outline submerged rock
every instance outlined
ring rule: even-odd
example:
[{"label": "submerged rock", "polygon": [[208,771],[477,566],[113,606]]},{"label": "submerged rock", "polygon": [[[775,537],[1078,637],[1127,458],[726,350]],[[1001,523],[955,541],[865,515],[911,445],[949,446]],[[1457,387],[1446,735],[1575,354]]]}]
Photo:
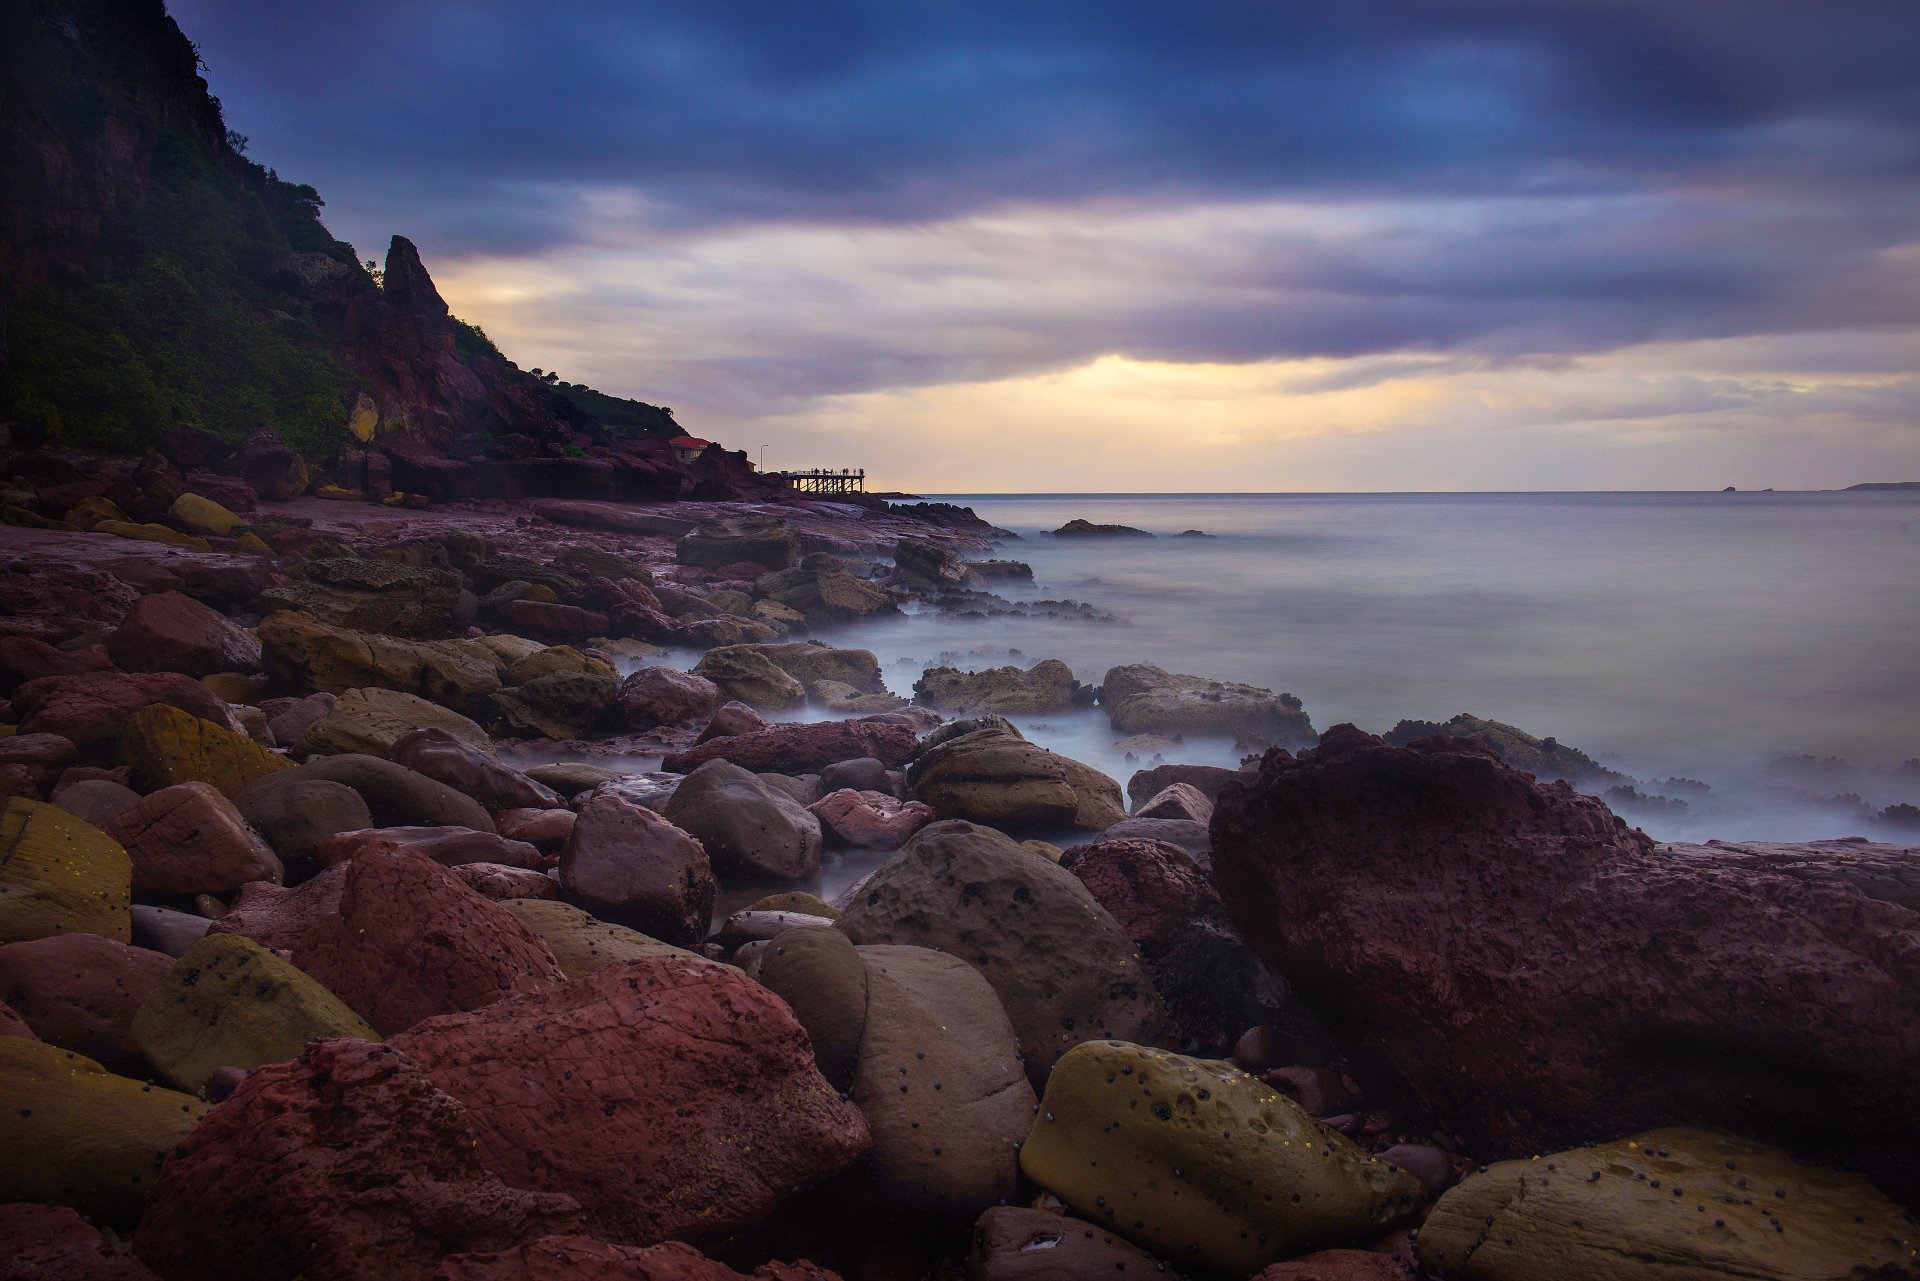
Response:
[{"label": "submerged rock", "polygon": [[1151,532],[1124,525],[1091,523],[1083,518],[1074,518],[1052,532],[1057,537],[1155,537]]},{"label": "submerged rock", "polygon": [[1066,663],[1051,659],[1039,662],[1024,671],[1009,665],[971,673],[946,666],[929,668],[914,684],[915,703],[940,710],[968,715],[991,713],[1009,715],[1056,713],[1072,709],[1078,685]]},{"label": "submerged rock", "polygon": [[1175,673],[1150,665],[1140,664],[1110,668],[1102,681],[1100,701],[1106,707],[1111,727],[1118,732],[1230,737],[1253,736],[1268,742],[1291,746],[1315,741],[1315,733],[1298,697],[1253,686]]}]

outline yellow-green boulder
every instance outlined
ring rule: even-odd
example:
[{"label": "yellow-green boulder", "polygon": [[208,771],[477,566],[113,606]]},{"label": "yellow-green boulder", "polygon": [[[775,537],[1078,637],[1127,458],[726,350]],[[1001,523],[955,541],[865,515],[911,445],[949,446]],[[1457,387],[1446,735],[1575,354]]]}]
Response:
[{"label": "yellow-green boulder", "polygon": [[1834,1281],[1857,1277],[1908,1278],[1920,1276],[1920,1233],[1895,1204],[1859,1177],[1797,1163],[1783,1152],[1722,1131],[1671,1127],[1588,1148],[1495,1164],[1443,1194],[1422,1227],[1417,1249],[1421,1262],[1452,1279],[1495,1281]]},{"label": "yellow-green boulder", "polygon": [[151,789],[192,781],[206,782],[230,798],[264,776],[291,767],[295,764],[241,735],[169,705],[156,703],[145,707],[124,722],[119,742],[120,756]]},{"label": "yellow-green boulder", "polygon": [[599,920],[577,907],[554,900],[518,899],[504,901],[500,904],[540,936],[552,952],[568,979],[578,978],[611,964],[633,960],[671,956],[704,958],[631,929]]},{"label": "yellow-green boulder", "polygon": [[203,552],[210,551],[210,544],[204,539],[180,532],[168,526],[159,524],[138,524],[124,521],[104,520],[92,525],[92,532],[105,533],[138,541],[144,541],[170,545]]},{"label": "yellow-green boulder", "polygon": [[125,1224],[136,1217],[166,1153],[192,1129],[207,1107],[191,1096],[111,1074],[92,1060],[50,1044],[22,1037],[0,1037],[0,1098],[5,1101],[4,1124],[0,1124],[0,1203],[24,1202],[67,1205],[108,1223]]},{"label": "yellow-green boulder", "polygon": [[239,516],[219,503],[200,495],[188,492],[180,495],[173,502],[168,513],[169,519],[201,533],[222,536],[230,535],[243,522]]},{"label": "yellow-green boulder", "polygon": [[1305,1252],[1374,1236],[1413,1214],[1427,1198],[1418,1179],[1377,1160],[1336,1132],[1320,1127],[1300,1105],[1235,1067],[1123,1042],[1094,1040],[1071,1049],[1052,1068],[1038,1116],[1021,1152],[1020,1165],[1029,1177],[1083,1215],[1181,1268],[1244,1275]]},{"label": "yellow-green boulder", "polygon": [[122,845],[104,832],[54,805],[13,797],[0,814],[0,945],[75,932],[97,934],[123,943],[130,942],[131,859]]},{"label": "yellow-green boulder", "polygon": [[378,1034],[324,985],[251,939],[231,934],[208,934],[189,948],[154,989],[132,1019],[131,1036],[160,1076],[182,1090],[198,1092],[223,1065],[245,1069],[295,1058],[311,1040],[344,1037],[379,1041]]},{"label": "yellow-green boulder", "polygon": [[260,556],[269,556],[274,554],[272,547],[257,535],[249,531],[241,534],[237,540],[235,550],[246,554]]},{"label": "yellow-green boulder", "polygon": [[130,523],[129,518],[114,502],[103,497],[88,497],[80,500],[66,513],[65,522],[78,529],[91,530],[103,522]]},{"label": "yellow-green boulder", "polygon": [[362,392],[358,397],[354,406],[349,415],[347,426],[349,432],[355,439],[364,443],[372,440],[376,434],[379,422],[378,408],[369,396]]}]

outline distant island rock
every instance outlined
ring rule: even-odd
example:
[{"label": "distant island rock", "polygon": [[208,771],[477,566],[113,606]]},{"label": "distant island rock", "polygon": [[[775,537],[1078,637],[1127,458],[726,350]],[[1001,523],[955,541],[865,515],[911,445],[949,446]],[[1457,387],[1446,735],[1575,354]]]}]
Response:
[{"label": "distant island rock", "polygon": [[1843,492],[1866,491],[1920,491],[1920,481],[1906,481],[1902,482],[1873,482],[1861,483],[1846,487]]},{"label": "distant island rock", "polygon": [[1214,538],[1215,536],[1196,529],[1189,529],[1182,532],[1174,537],[1183,538]]},{"label": "distant island rock", "polygon": [[1077,517],[1053,532],[1058,537],[1156,537],[1151,532],[1122,525],[1094,524]]}]

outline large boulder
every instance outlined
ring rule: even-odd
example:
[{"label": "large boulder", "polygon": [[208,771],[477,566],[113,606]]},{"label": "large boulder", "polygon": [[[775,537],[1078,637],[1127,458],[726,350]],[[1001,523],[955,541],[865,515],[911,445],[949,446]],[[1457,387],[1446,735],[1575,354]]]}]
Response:
[{"label": "large boulder", "polygon": [[796,679],[810,692],[821,683],[837,683],[847,685],[862,694],[884,694],[886,689],[877,656],[871,650],[839,648],[811,640],[753,644],[727,648],[759,654]]},{"label": "large boulder", "polygon": [[1157,667],[1141,664],[1110,668],[1103,678],[1099,700],[1107,710],[1112,729],[1125,734],[1206,735],[1233,738],[1245,736],[1289,746],[1314,742],[1315,734],[1298,697],[1253,686],[1167,672]]},{"label": "large boulder", "polygon": [[317,781],[334,782],[350,788],[361,797],[373,821],[359,826],[455,826],[493,832],[494,824],[486,809],[477,800],[441,782],[395,762],[360,754],[342,754],[315,758],[254,785],[235,800],[244,813],[258,807],[267,797],[280,789]]},{"label": "large boulder", "polygon": [[268,674],[290,691],[343,694],[352,689],[375,687],[413,694],[467,715],[488,715],[491,695],[501,687],[500,663],[483,645],[450,641],[411,641],[326,624],[302,612],[278,611],[265,617],[257,629]]},{"label": "large boulder", "polygon": [[620,720],[629,730],[643,731],[704,721],[711,717],[722,701],[718,687],[704,676],[653,665],[639,669],[626,678],[619,687],[616,700]]},{"label": "large boulder", "polygon": [[258,883],[248,886],[208,932],[239,934],[286,954],[295,965],[321,982],[384,1036],[400,1031],[432,1015],[473,1009],[512,994],[540,989],[565,977],[543,941],[509,912],[471,890],[444,869],[421,855],[398,851],[373,853],[338,864],[296,889]]},{"label": "large boulder", "polygon": [[195,781],[162,788],[119,811],[101,827],[127,850],[132,866],[133,893],[187,896],[203,893],[225,895],[252,881],[282,881],[284,868],[272,849],[251,829],[233,802],[209,784]]},{"label": "large boulder", "polygon": [[868,1148],[867,1128],[857,1108],[839,1099],[816,1070],[805,1035],[784,1004],[736,969],[672,957],[610,965],[572,981],[505,999],[474,1013],[432,1020],[391,1041],[437,1086],[469,1106],[483,1163],[514,1184],[576,1198],[596,1236],[627,1244],[720,1238],[764,1216],[792,1191],[837,1172]]},{"label": "large boulder", "polygon": [[0,946],[0,999],[18,1013],[39,1039],[86,1056],[123,1075],[143,1076],[144,1058],[128,1031],[137,1010],[172,965],[172,957],[89,933],[67,933]]},{"label": "large boulder", "polygon": [[285,881],[297,881],[317,870],[316,853],[329,836],[373,826],[371,811],[360,793],[345,784],[315,777],[298,777],[299,770],[274,774],[242,791],[234,800],[235,807],[275,852],[283,865]]},{"label": "large boulder", "polygon": [[474,744],[438,727],[423,726],[402,736],[393,746],[390,755],[396,763],[462,793],[493,813],[518,809],[553,809],[564,805],[558,793],[498,761],[485,744]]},{"label": "large boulder", "polygon": [[1595,792],[1615,785],[1631,783],[1630,777],[1602,766],[1581,750],[1560,743],[1554,738],[1538,738],[1514,726],[1462,713],[1440,723],[1403,719],[1383,736],[1387,742],[1400,746],[1436,734],[1471,739],[1491,748],[1506,764],[1534,775],[1542,781],[1566,780],[1583,789]]},{"label": "large boulder", "polygon": [[1297,1104],[1235,1067],[1105,1039],[1084,1043],[1055,1063],[1033,1128],[1020,1153],[1023,1172],[1070,1207],[1163,1257],[1196,1270],[1242,1275],[1315,1248],[1364,1240],[1412,1216],[1427,1200],[1420,1180],[1373,1157],[1336,1132],[1322,1128]]},{"label": "large boulder", "polygon": [[1169,1038],[1181,1048],[1194,1053],[1218,1053],[1230,1046],[1243,1030],[1264,1021],[1266,1012],[1259,997],[1266,983],[1259,964],[1232,931],[1207,871],[1180,847],[1154,840],[1103,840],[1069,850],[1060,864],[1078,878],[1138,948],[1167,1011]]},{"label": "large boulder", "polygon": [[757,711],[779,712],[796,710],[806,704],[806,692],[802,684],[763,655],[746,646],[729,646],[708,650],[692,672],[714,685],[724,700],[741,703]]},{"label": "large boulder", "polygon": [[578,671],[554,671],[493,694],[493,705],[503,720],[511,726],[560,741],[586,737],[610,717],[620,685],[609,673]]},{"label": "large boulder", "polygon": [[120,758],[151,789],[191,782],[206,783],[231,798],[271,773],[292,769],[294,762],[263,747],[246,736],[166,704],[153,704],[126,718],[119,739]]},{"label": "large boulder", "polygon": [[96,1062],[54,1045],[23,1037],[0,1037],[0,1098],[5,1100],[6,1124],[0,1127],[0,1203],[25,1202],[68,1205],[99,1221],[123,1226],[135,1219],[168,1150],[194,1127],[205,1107],[194,1097],[109,1073]]},{"label": "large boulder", "polygon": [[1100,832],[1127,818],[1118,783],[1090,767],[1035,745],[1002,723],[941,740],[924,749],[908,768],[907,781],[911,797],[927,804],[944,817],[962,819],[1008,830],[1073,828]]},{"label": "large boulder", "polygon": [[801,880],[820,870],[823,838],[818,820],[794,799],[763,782],[758,776],[724,760],[709,760],[693,771],[675,790],[664,811],[667,821],[698,839],[719,876],[752,879]]},{"label": "large boulder", "polygon": [[1090,1036],[1150,1040],[1156,1037],[1164,1012],[1135,949],[1108,913],[1074,876],[996,831],[962,822],[941,822],[924,829],[869,877],[835,924],[857,944],[903,944],[949,952],[976,967],[1000,997],[1016,1033],[1029,1077],[1038,1088],[1059,1056]]},{"label": "large boulder", "polygon": [[139,1256],[166,1277],[231,1281],[358,1281],[381,1276],[425,1281],[444,1252],[500,1248],[579,1225],[579,1206],[570,1197],[511,1187],[482,1163],[470,1109],[436,1087],[413,1061],[391,1047],[345,1039],[319,1041],[294,1060],[253,1070],[177,1149],[154,1190],[134,1242]]},{"label": "large boulder", "polygon": [[108,653],[122,670],[146,672],[177,672],[200,678],[218,672],[255,672],[261,664],[261,644],[251,633],[190,596],[172,590],[143,596],[106,641]]},{"label": "large boulder", "polygon": [[1126,788],[1129,801],[1138,807],[1176,783],[1190,786],[1202,794],[1210,804],[1215,801],[1226,784],[1242,777],[1241,771],[1215,766],[1180,764],[1166,764],[1138,771],[1129,777]]},{"label": "large boulder", "polygon": [[22,684],[13,694],[13,714],[18,717],[21,734],[48,733],[63,736],[83,751],[108,745],[118,739],[129,717],[150,705],[165,704],[228,729],[237,729],[226,704],[197,680],[180,673],[167,672],[124,674],[117,672],[91,672],[38,678]]},{"label": "large boulder", "polygon": [[601,921],[574,905],[557,901],[525,898],[505,900],[501,905],[547,943],[567,978],[577,978],[609,965],[664,956],[700,959],[696,954],[623,926]]},{"label": "large boulder", "polygon": [[354,753],[391,758],[400,740],[418,731],[432,728],[481,751],[491,750],[491,739],[477,723],[457,712],[412,694],[382,688],[364,688],[346,691],[290,745],[293,756],[303,760],[318,755]]},{"label": "large boulder", "polygon": [[903,538],[897,542],[894,553],[894,568],[890,576],[891,585],[903,590],[921,593],[934,593],[982,589],[986,583],[981,573],[962,559],[958,552],[946,545],[925,539]]},{"label": "large boulder", "polygon": [[1077,685],[1070,667],[1051,658],[1024,670],[1011,665],[970,672],[947,666],[928,668],[914,684],[914,701],[920,705],[965,715],[992,713],[1007,715],[1056,713],[1072,709]]},{"label": "large boulder", "polygon": [[315,852],[315,860],[322,868],[378,852],[405,851],[418,854],[446,868],[483,864],[527,870],[544,870],[546,861],[534,846],[496,834],[457,826],[371,828],[334,834],[321,844]]},{"label": "large boulder", "polygon": [[824,836],[834,845],[881,850],[897,849],[917,832],[937,818],[931,808],[917,801],[901,801],[886,793],[842,788],[830,793],[808,807],[820,822]]},{"label": "large boulder", "polygon": [[226,1067],[244,1070],[296,1057],[310,1041],[339,1037],[379,1039],[370,1026],[316,980],[253,941],[236,935],[211,933],[189,948],[155,987],[130,1023],[130,1034],[157,1073],[178,1089],[196,1093],[204,1089],[217,1070]]},{"label": "large boulder", "polygon": [[655,812],[612,791],[593,794],[579,808],[577,821],[560,856],[561,883],[567,899],[607,922],[629,926],[670,944],[696,946],[708,933],[716,891],[712,870],[701,843]]},{"label": "large boulder", "polygon": [[678,563],[703,568],[718,568],[748,562],[773,570],[783,570],[796,563],[801,556],[800,539],[790,528],[776,521],[748,521],[703,523],[676,543],[675,558]]},{"label": "large boulder", "polygon": [[1670,1128],[1524,1160],[1500,1162],[1468,1178],[1442,1196],[1421,1228],[1417,1252],[1423,1264],[1463,1281],[1520,1281],[1535,1278],[1604,1278],[1608,1281],[1845,1281],[1851,1277],[1920,1277],[1920,1230],[1899,1208],[1859,1177],[1796,1162],[1785,1153],[1727,1133],[1693,1128]]},{"label": "large boulder", "polygon": [[675,772],[689,772],[708,760],[723,759],[755,772],[793,774],[812,773],[842,761],[873,757],[887,767],[902,765],[913,753],[918,737],[910,725],[879,719],[777,724],[751,733],[710,739],[685,751],[666,755],[661,768]]},{"label": "large boulder", "polygon": [[830,626],[858,622],[868,618],[899,612],[893,599],[885,590],[868,581],[838,570],[795,567],[762,577],[755,581],[755,591],[772,601],[797,611],[814,626]]},{"label": "large boulder", "polygon": [[1542,785],[1469,740],[1433,737],[1400,748],[1343,725],[1300,758],[1270,751],[1255,780],[1225,789],[1213,821],[1215,879],[1236,931],[1310,998],[1382,1053],[1472,1152],[1511,1157],[1678,1119],[1721,1125],[1867,1170],[1897,1195],[1920,1198],[1920,1023],[1920,866],[1914,851],[1843,842],[1790,846],[1660,846],[1563,783]]},{"label": "large boulder", "polygon": [[457,574],[442,569],[408,566],[392,560],[333,557],[308,559],[300,568],[305,578],[273,585],[254,598],[250,608],[260,616],[290,610],[311,616],[329,626],[404,638],[428,638],[454,635],[473,623],[478,605]]},{"label": "large boulder", "polygon": [[11,798],[0,813],[0,945],[73,932],[96,934],[123,943],[130,940],[131,861],[124,848],[109,836],[55,806],[21,798]]}]

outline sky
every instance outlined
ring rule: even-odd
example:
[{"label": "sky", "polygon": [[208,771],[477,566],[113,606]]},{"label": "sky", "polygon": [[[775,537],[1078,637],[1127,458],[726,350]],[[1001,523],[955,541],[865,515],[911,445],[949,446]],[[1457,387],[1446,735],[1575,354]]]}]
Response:
[{"label": "sky", "polygon": [[518,364],[672,408],[685,427],[783,467],[865,466],[872,487],[941,492],[1818,488],[1920,477],[1920,11],[1912,0],[1078,0],[873,0],[633,2],[172,0],[252,158],[322,191],[329,228],[375,259],[396,232],[413,239],[456,314],[481,325]]}]

